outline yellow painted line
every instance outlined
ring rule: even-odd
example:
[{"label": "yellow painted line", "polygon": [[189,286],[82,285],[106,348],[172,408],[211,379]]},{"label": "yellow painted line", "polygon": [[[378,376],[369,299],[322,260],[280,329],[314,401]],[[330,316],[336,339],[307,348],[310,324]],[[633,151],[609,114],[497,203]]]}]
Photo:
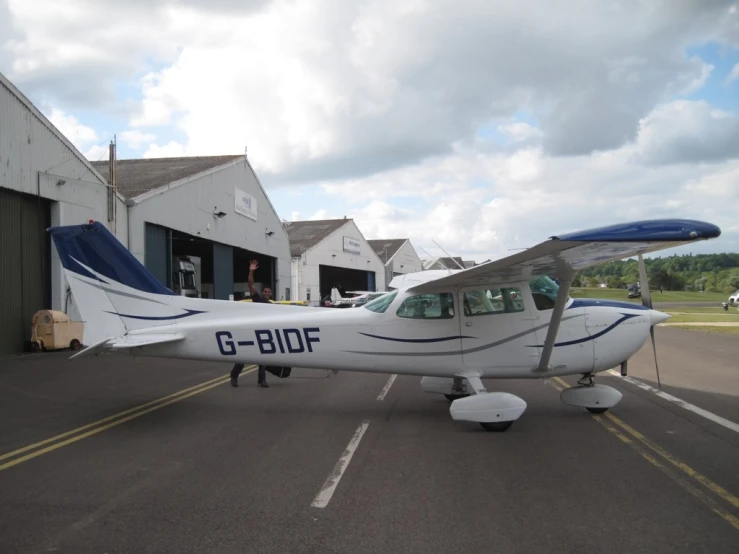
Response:
[{"label": "yellow painted line", "polygon": [[558,377],[553,377],[552,379],[556,381],[558,383],[563,387],[565,388],[569,388],[570,386],[569,384],[562,379]]},{"label": "yellow painted line", "polygon": [[655,457],[644,450],[627,436],[619,430],[611,425],[600,415],[593,415],[594,419],[602,425],[610,432],[615,435],[663,473],[674,481],[684,489],[703,503],[712,511],[721,517],[736,529],[739,530],[739,518],[730,513],[725,510],[706,494],[688,482],[671,471]]},{"label": "yellow painted line", "polygon": [[[136,418],[176,402],[203,392],[229,381],[231,377],[219,377],[161,398],[107,417],[97,421],[39,442],[35,443],[0,456],[0,460],[9,458],[22,453],[80,432],[130,414],[132,414],[62,442],[0,465],[0,471],[75,442]],[[256,370],[258,366],[250,366],[251,368],[241,373],[245,375]]]},{"label": "yellow painted line", "polygon": [[6,459],[27,451],[44,445],[85,430],[95,426],[158,403],[216,381],[224,378],[222,376],[178,392],[120,412],[94,422],[30,445],[2,455],[0,455],[0,460]]},{"label": "yellow painted line", "polygon": [[694,479],[732,505],[739,509],[739,498],[730,493],[715,483],[672,455],[661,447],[655,444],[637,431],[615,416],[611,414],[605,414],[605,416],[618,425],[650,449],[663,458],[668,461],[687,475]]},{"label": "yellow painted line", "polygon": [[[594,415],[592,417],[623,442],[628,445],[649,462],[677,483],[684,489],[702,502],[710,509],[725,520],[736,529],[739,530],[739,518],[728,512],[702,491],[672,472],[657,459],[641,448],[628,436],[624,434],[617,428],[609,424],[602,415]],[[635,439],[700,483],[734,506],[739,508],[739,499],[718,485],[714,483],[652,442],[620,419],[607,412],[604,416],[617,424]],[[563,390],[553,382],[564,383],[565,387],[569,387],[566,382],[557,377],[553,377],[550,384],[559,391]]]}]

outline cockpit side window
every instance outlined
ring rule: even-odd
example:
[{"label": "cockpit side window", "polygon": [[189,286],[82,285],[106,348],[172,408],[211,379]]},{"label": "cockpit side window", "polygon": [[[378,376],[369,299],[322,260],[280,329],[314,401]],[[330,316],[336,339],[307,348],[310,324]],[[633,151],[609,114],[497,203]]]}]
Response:
[{"label": "cockpit side window", "polygon": [[553,309],[559,290],[559,286],[557,282],[547,276],[541,276],[529,281],[532,296],[537,310],[542,311]]},{"label": "cockpit side window", "polygon": [[451,319],[455,316],[453,295],[449,293],[440,293],[436,294],[428,294],[416,295],[406,298],[398,309],[396,313],[399,317],[415,319]]}]

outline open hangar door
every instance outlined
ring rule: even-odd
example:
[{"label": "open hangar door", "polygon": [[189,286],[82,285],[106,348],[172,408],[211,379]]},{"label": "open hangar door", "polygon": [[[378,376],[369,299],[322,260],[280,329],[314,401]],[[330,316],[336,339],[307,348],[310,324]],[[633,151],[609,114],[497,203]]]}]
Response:
[{"label": "open hangar door", "polygon": [[0,188],[0,284],[0,355],[21,353],[29,349],[32,316],[38,310],[51,308],[51,279],[50,260],[51,244],[49,234],[45,231],[50,225],[50,202],[37,196],[20,193]]},{"label": "open hangar door", "polygon": [[[267,285],[275,289],[276,262],[275,258],[228,245],[219,243],[164,227],[146,223],[146,266],[167,287],[179,293],[178,281],[182,284],[185,291],[195,289],[200,297],[228,300],[230,295],[234,295],[234,300],[240,300],[249,296],[248,275],[251,260],[256,260],[260,263],[254,279],[258,291]],[[195,269],[195,278],[183,276],[181,280],[177,269],[181,267],[181,262],[192,262]]]},{"label": "open hangar door", "polygon": [[375,273],[369,271],[343,268],[323,265],[319,265],[319,276],[320,298],[324,299],[331,296],[331,290],[335,287],[343,297],[349,291],[376,291]]},{"label": "open hangar door", "polygon": [[[255,272],[254,277],[255,287],[260,294],[264,287],[269,287],[273,290],[273,295],[276,294],[276,284],[275,280],[276,270],[276,258],[235,247],[234,246],[233,251],[234,299],[239,300],[243,299],[249,296],[248,278],[251,260],[256,260],[258,263],[258,268]],[[280,299],[273,296],[273,300],[280,300]]]}]

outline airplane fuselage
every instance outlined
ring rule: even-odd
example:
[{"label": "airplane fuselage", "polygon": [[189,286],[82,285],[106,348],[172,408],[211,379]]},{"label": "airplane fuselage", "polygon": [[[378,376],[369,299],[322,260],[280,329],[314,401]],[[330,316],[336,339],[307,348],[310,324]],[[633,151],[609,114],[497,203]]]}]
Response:
[{"label": "airplane fuselage", "polygon": [[[201,304],[204,312],[172,323],[129,333],[136,336],[151,333],[182,333],[185,340],[137,348],[136,355],[205,360],[219,362],[448,377],[466,370],[479,371],[485,378],[532,378],[603,371],[615,367],[639,350],[648,337],[656,313],[637,304],[579,299],[569,299],[557,336],[548,371],[537,371],[551,315],[552,309],[538,309],[527,283],[515,283],[510,290],[515,290],[516,305],[508,311],[467,311],[470,290],[440,290],[438,297],[446,299],[445,314],[441,317],[436,295],[422,295],[425,313],[408,311],[409,301],[419,299],[403,291],[394,293],[392,301],[379,312],[366,307],[343,310],[245,304],[187,299],[174,299],[193,311]],[[493,300],[488,306],[504,305]]]}]

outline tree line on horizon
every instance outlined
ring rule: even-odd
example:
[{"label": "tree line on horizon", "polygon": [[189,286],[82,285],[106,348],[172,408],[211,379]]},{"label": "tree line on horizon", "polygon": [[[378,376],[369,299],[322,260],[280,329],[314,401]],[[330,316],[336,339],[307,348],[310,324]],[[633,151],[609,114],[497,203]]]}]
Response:
[{"label": "tree line on horizon", "polygon": [[[655,290],[661,287],[665,290],[678,291],[687,290],[711,292],[731,293],[739,289],[739,253],[719,253],[721,254],[675,255],[664,258],[644,258],[645,266],[649,280],[650,289]],[[637,259],[629,259],[610,262],[582,270],[578,274],[573,282],[573,286],[598,286],[603,282],[610,288],[625,288],[640,281]]]}]

